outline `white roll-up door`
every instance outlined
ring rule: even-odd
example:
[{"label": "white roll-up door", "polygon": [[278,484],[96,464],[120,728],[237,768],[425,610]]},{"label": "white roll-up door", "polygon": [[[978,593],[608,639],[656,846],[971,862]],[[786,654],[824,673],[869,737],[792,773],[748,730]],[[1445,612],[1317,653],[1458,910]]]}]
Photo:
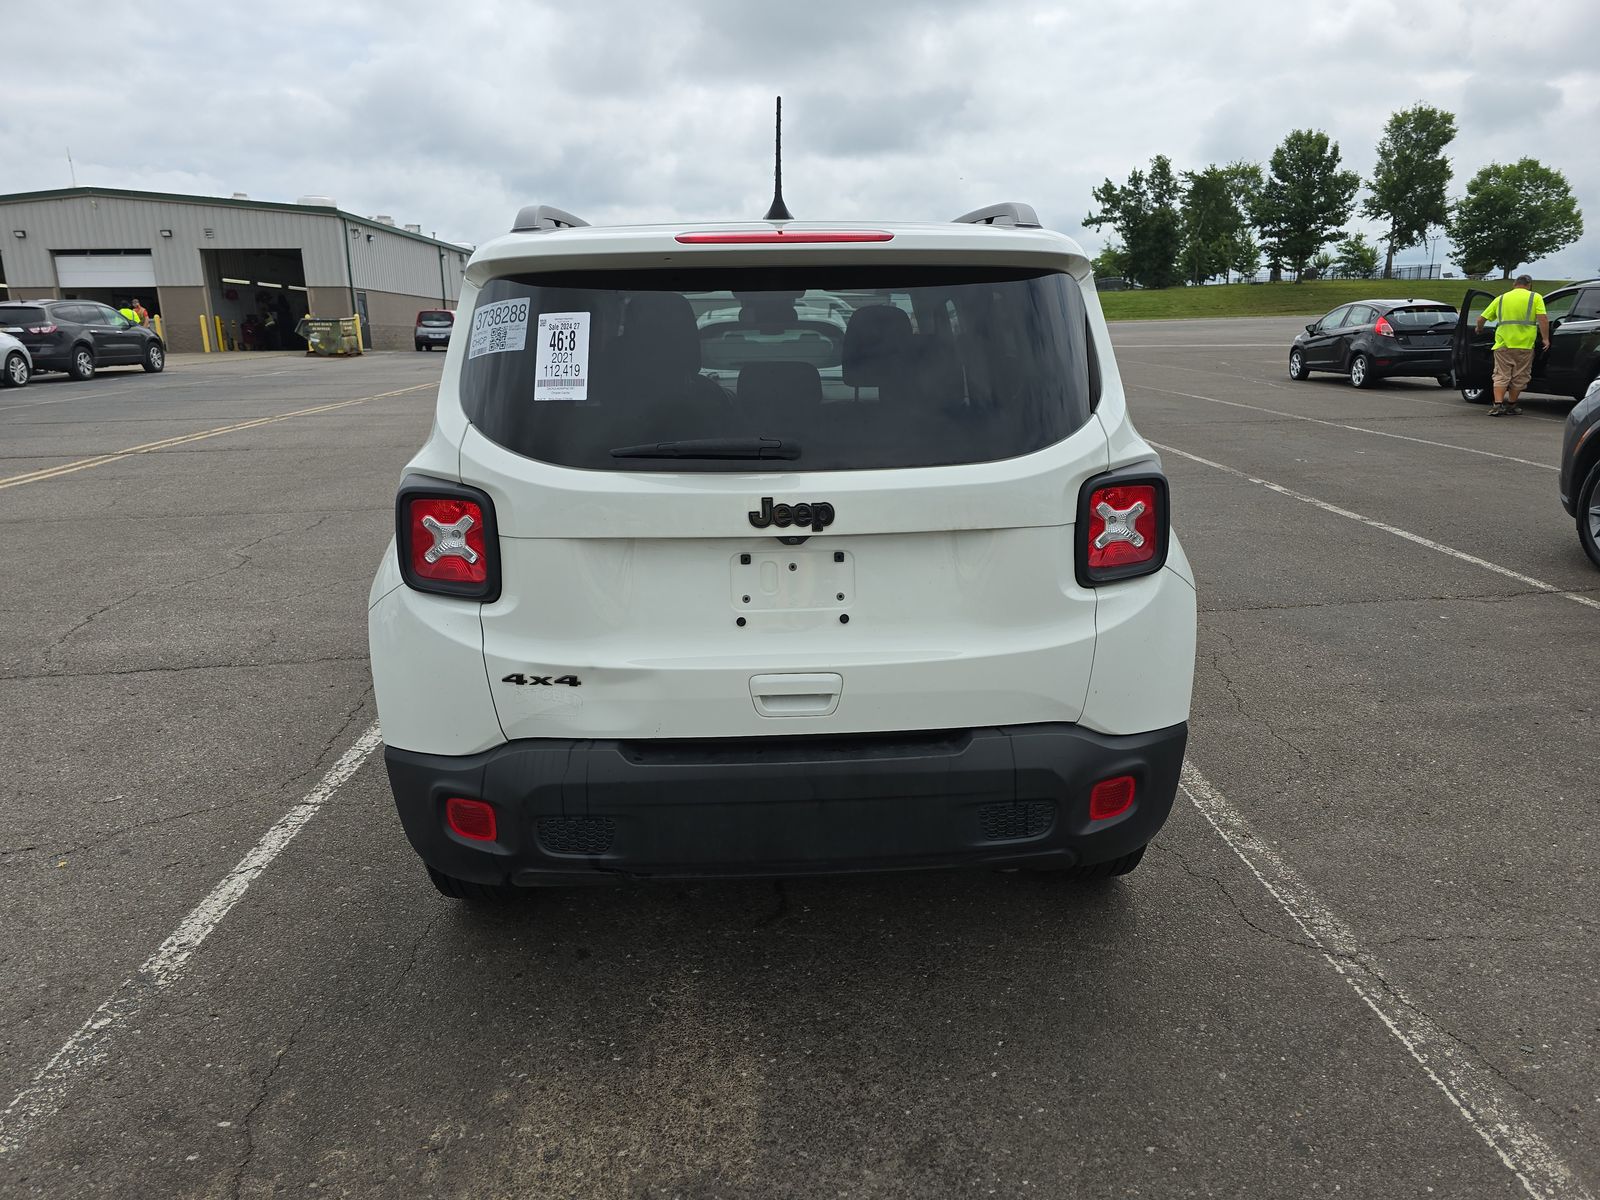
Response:
[{"label": "white roll-up door", "polygon": [[153,289],[156,285],[152,255],[146,254],[95,255],[55,254],[55,262],[59,286],[65,289],[90,288],[138,288]]}]

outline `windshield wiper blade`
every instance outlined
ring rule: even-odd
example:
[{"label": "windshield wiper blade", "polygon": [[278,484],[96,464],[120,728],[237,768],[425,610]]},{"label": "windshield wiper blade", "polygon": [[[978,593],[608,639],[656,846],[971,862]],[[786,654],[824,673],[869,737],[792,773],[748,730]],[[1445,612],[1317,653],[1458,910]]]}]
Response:
[{"label": "windshield wiper blade", "polygon": [[625,446],[610,449],[610,456],[617,458],[669,459],[721,459],[736,460],[799,459],[802,449],[795,442],[772,438],[753,437],[749,438],[718,438],[694,439]]}]

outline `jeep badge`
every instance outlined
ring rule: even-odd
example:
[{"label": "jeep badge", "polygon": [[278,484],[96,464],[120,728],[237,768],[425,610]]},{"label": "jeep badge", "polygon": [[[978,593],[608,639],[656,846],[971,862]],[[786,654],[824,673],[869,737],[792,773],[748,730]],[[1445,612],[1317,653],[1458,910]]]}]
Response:
[{"label": "jeep badge", "polygon": [[835,517],[835,508],[828,502],[813,502],[794,505],[784,504],[774,505],[772,497],[764,497],[761,510],[748,512],[751,525],[758,529],[798,527],[808,527],[814,532],[819,533],[832,524]]}]

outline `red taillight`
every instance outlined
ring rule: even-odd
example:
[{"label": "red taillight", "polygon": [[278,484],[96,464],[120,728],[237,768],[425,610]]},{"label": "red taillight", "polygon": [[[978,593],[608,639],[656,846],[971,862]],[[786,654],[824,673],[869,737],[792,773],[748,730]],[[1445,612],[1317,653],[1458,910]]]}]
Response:
[{"label": "red taillight", "polygon": [[683,244],[798,244],[821,243],[880,242],[892,241],[893,235],[885,231],[858,230],[854,231],[789,231],[781,230],[697,232],[676,235],[676,241]]},{"label": "red taillight", "polygon": [[405,583],[415,590],[485,602],[497,600],[500,591],[499,544],[493,505],[488,495],[477,488],[411,475],[401,485],[396,500],[396,538],[400,569]]},{"label": "red taillight", "polygon": [[1164,567],[1167,558],[1170,526],[1168,486],[1164,475],[1155,470],[1126,468],[1084,483],[1079,495],[1075,536],[1076,577],[1081,586],[1091,587],[1153,573]]},{"label": "red taillight", "polygon": [[411,570],[424,579],[480,585],[488,580],[488,558],[484,538],[483,507],[472,501],[454,498],[413,498],[409,503]]},{"label": "red taillight", "polygon": [[1098,488],[1090,496],[1087,536],[1087,562],[1091,570],[1140,564],[1152,560],[1158,552],[1159,498],[1156,488],[1148,483]]},{"label": "red taillight", "polygon": [[38,335],[47,335],[56,333],[59,327],[53,323],[44,325],[26,328],[28,333]]},{"label": "red taillight", "polygon": [[1089,806],[1089,818],[1095,821],[1106,820],[1126,812],[1133,804],[1135,793],[1135,779],[1131,776],[1122,776],[1098,782],[1091,791]]},{"label": "red taillight", "polygon": [[449,828],[462,837],[470,840],[492,842],[497,838],[497,827],[495,811],[488,803],[480,800],[452,797],[446,800],[445,816]]},{"label": "red taillight", "polygon": [[1394,336],[1394,331],[1392,325],[1383,317],[1379,317],[1375,326],[1374,332],[1377,336],[1386,337],[1390,337]]}]

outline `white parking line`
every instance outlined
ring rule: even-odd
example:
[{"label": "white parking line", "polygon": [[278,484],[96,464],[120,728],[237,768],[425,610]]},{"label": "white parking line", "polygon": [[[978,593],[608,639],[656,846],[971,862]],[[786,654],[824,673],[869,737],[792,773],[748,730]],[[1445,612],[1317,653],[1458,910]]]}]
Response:
[{"label": "white parking line", "polygon": [[1258,837],[1243,815],[1188,761],[1184,761],[1181,787],[1195,807],[1300,930],[1306,939],[1384,1024],[1479,1137],[1483,1139],[1535,1200],[1593,1200],[1555,1151],[1522,1116],[1489,1067],[1474,1056],[1401,990],[1378,961],[1361,945],[1352,930],[1322,903],[1312,890],[1272,847]]},{"label": "white parking line", "polygon": [[1321,419],[1226,399],[1135,384],[1127,385],[1143,391],[1204,401],[1258,412],[1339,429],[1410,442],[1503,460],[1540,469],[1559,472],[1559,467],[1500,453]]},{"label": "white parking line", "polygon": [[33,1129],[58,1111],[76,1077],[104,1062],[114,1036],[137,1016],[145,1004],[173,984],[181,976],[190,956],[227,915],[259,875],[275,860],[329,799],[356,772],[382,741],[376,722],[363,733],[310,792],[264,834],[256,844],[121,987],[101,1004],[0,1114],[0,1156],[17,1150]]},{"label": "white parking line", "polygon": [[1551,594],[1600,611],[1600,600],[1566,591],[1546,582],[1392,525],[1298,492],[1277,483],[1252,476],[1241,470],[1168,446],[1151,441],[1150,445],[1160,450],[1218,470],[1333,514],[1350,519],[1519,582],[1532,590]]}]

